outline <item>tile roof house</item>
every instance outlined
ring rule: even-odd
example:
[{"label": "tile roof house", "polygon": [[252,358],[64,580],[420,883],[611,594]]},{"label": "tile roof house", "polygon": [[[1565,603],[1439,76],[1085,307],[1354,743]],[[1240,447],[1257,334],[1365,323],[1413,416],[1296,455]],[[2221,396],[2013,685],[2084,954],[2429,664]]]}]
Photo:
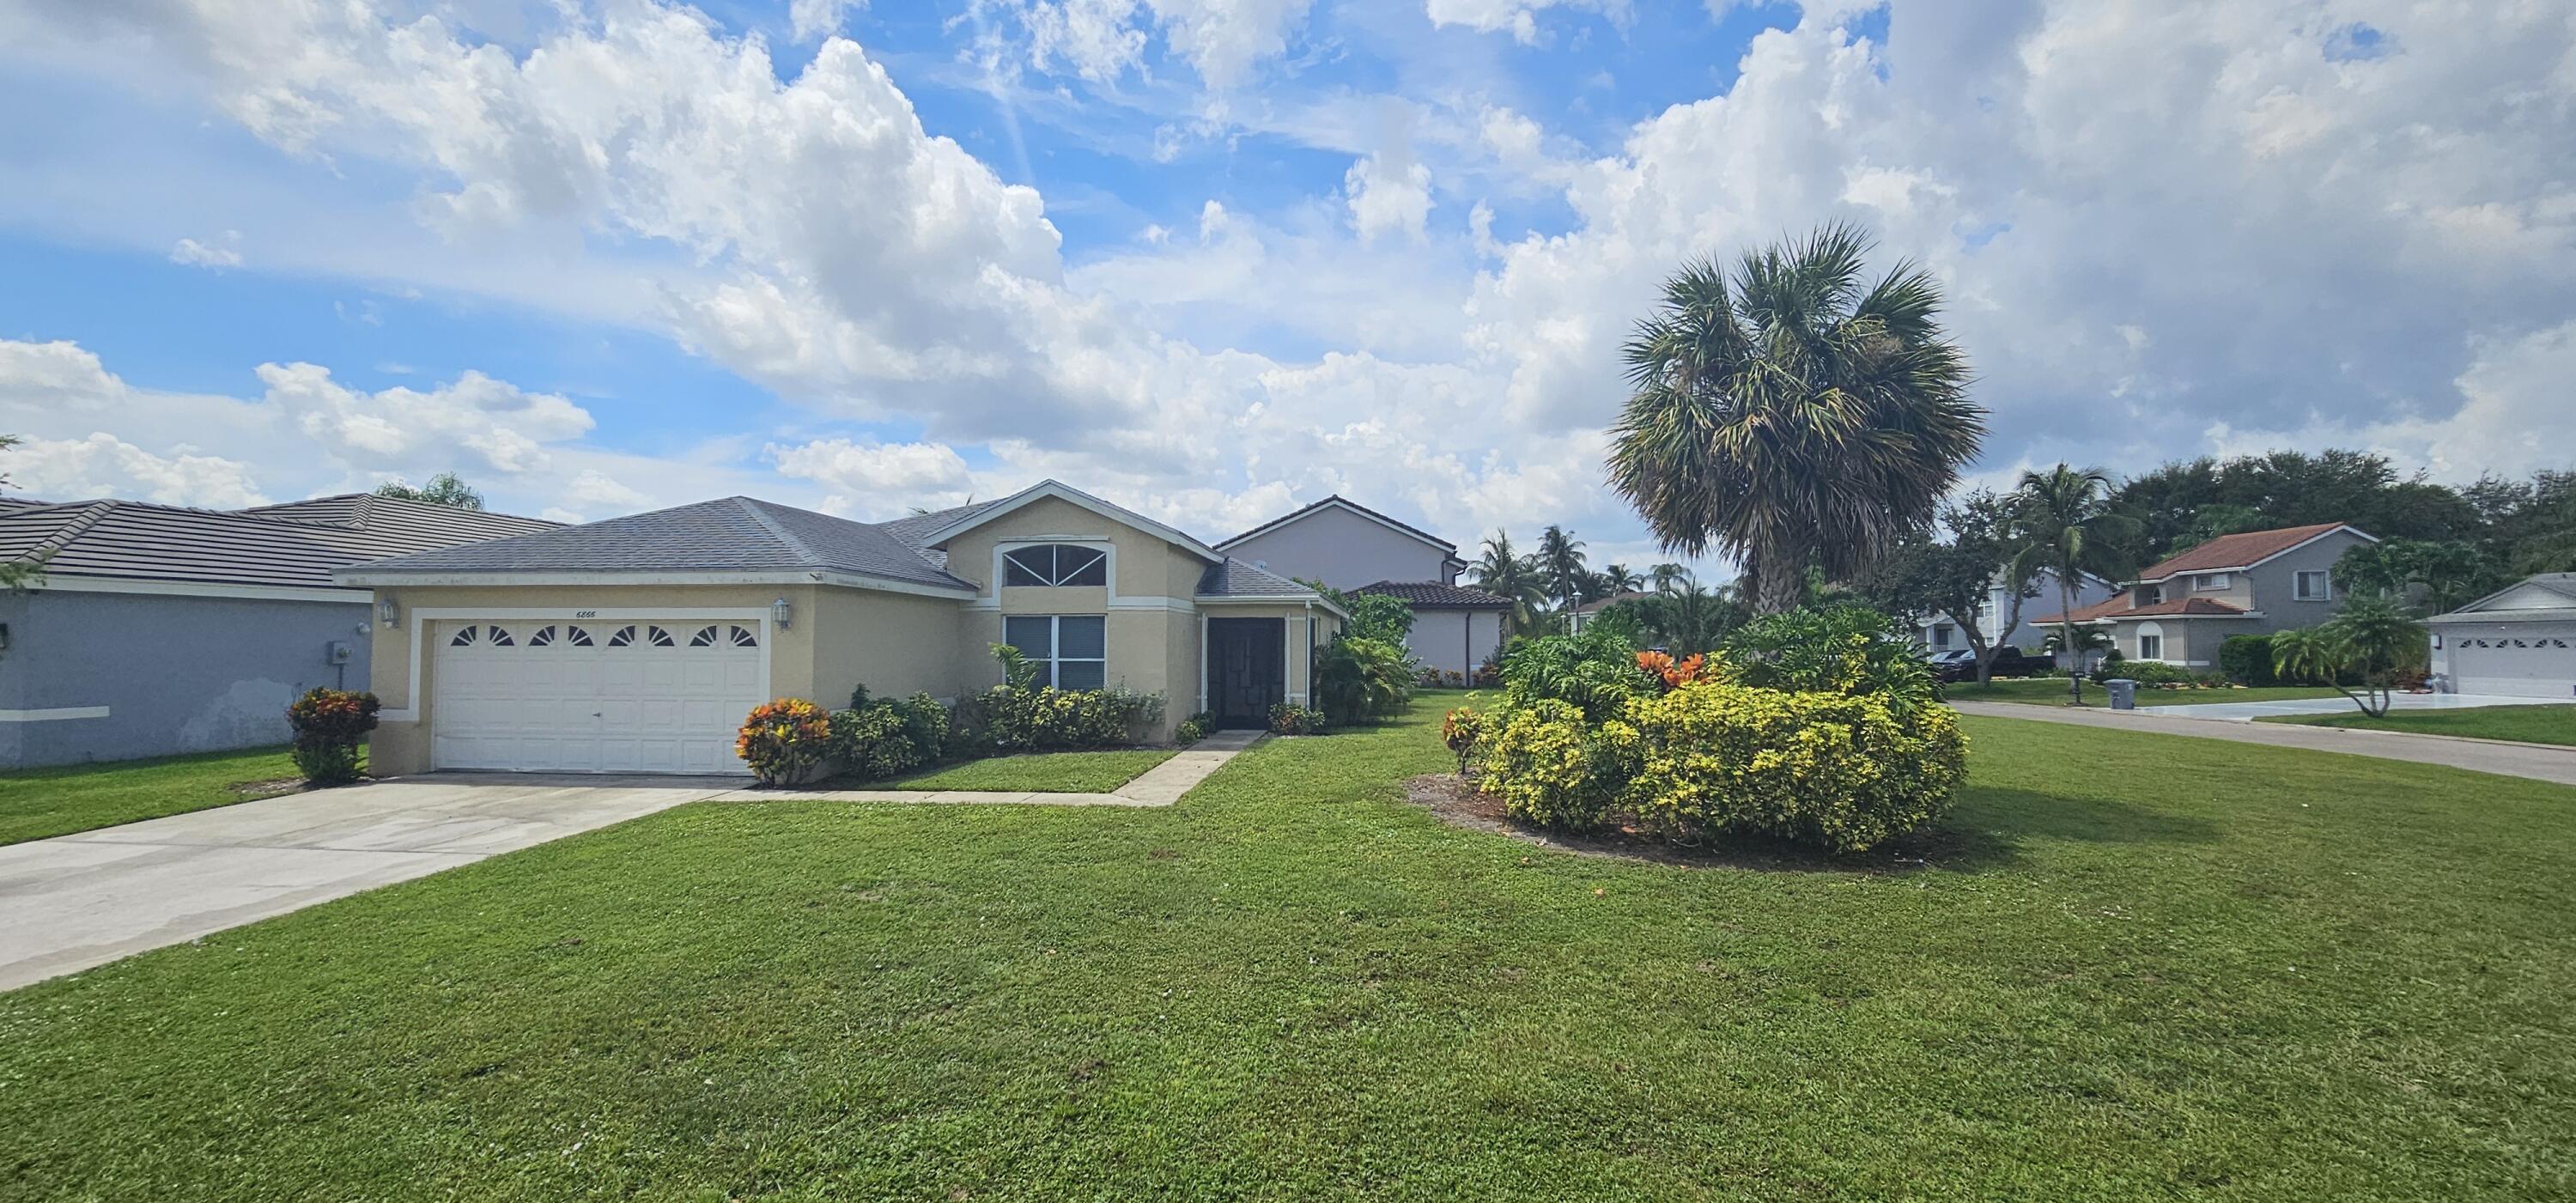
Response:
[{"label": "tile roof house", "polygon": [[373,631],[374,688],[386,707],[369,754],[381,773],[449,769],[737,773],[733,734],[751,707],[777,696],[837,704],[861,684],[880,695],[963,696],[1001,681],[992,645],[1014,645],[1048,682],[1066,688],[1118,687],[1166,698],[1158,740],[1194,711],[1211,711],[1222,725],[1259,726],[1277,702],[1310,702],[1313,652],[1337,633],[1346,613],[1315,590],[1170,526],[1051,480],[1004,498],[875,524],[738,496],[477,544],[384,558],[338,570],[341,585],[374,589],[382,619]]},{"label": "tile roof house", "polygon": [[[2332,566],[2347,549],[2378,540],[2348,523],[2326,523],[2220,536],[2176,554],[2146,569],[2106,600],[2080,607],[2067,616],[2073,623],[2108,628],[2122,657],[2214,670],[2219,647],[2230,634],[2258,634],[2317,625],[2341,608],[2343,596],[2332,580]],[[2062,623],[2057,607],[2041,603],[2030,623],[2043,628]]]},{"label": "tile roof house", "polygon": [[1407,641],[1410,655],[1430,669],[1467,676],[1496,652],[1507,634],[1513,602],[1497,595],[1456,586],[1457,575],[1467,567],[1455,544],[1412,525],[1334,494],[1217,543],[1217,549],[1293,579],[1318,581],[1339,590],[1402,596],[1416,617]]},{"label": "tile roof house", "polygon": [[285,706],[314,685],[367,686],[369,592],[334,581],[334,570],[365,559],[554,528],[553,522],[366,495],[351,495],[238,511],[215,511],[115,500],[52,504],[15,499],[0,504],[0,562],[32,566],[42,573],[24,591],[0,595],[0,766],[24,767],[247,747],[286,741]]}]

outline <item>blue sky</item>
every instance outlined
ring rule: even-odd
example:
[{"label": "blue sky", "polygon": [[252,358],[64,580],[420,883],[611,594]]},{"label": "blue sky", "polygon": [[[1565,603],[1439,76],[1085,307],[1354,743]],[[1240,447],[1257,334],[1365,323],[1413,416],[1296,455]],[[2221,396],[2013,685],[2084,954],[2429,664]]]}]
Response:
[{"label": "blue sky", "polygon": [[739,491],[871,518],[1060,477],[1214,538],[1334,490],[1458,538],[1566,522],[1606,561],[1661,558],[1600,477],[1603,431],[1619,399],[1615,346],[1673,265],[1843,219],[1943,278],[1992,423],[1974,484],[2062,458],[2132,471],[2178,455],[2363,445],[2445,480],[2576,464],[2559,384],[2576,365],[2576,193],[2570,193],[2576,18],[2533,8],[2462,22],[2435,5],[2326,0],[2237,3],[1646,3],[1629,0],[947,0],[931,3],[393,0],[350,6],[27,0],[1,9],[0,163],[0,428],[29,438],[7,467],[22,490],[232,506],[458,470],[508,509],[586,518]]}]

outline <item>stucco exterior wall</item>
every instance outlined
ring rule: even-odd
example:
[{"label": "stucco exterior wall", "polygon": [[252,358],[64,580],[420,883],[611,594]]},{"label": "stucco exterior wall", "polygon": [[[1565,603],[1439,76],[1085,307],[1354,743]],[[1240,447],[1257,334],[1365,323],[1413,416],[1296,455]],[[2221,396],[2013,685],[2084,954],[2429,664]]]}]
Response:
[{"label": "stucco exterior wall", "polygon": [[1416,609],[1414,625],[1407,637],[1408,652],[1428,668],[1469,676],[1502,642],[1503,613],[1495,611],[1446,610]]},{"label": "stucco exterior wall", "polygon": [[[283,713],[294,697],[315,686],[369,688],[371,641],[359,631],[370,613],[367,604],[37,590],[0,601],[0,619],[9,626],[9,645],[0,657],[1,766],[30,767],[234,749],[287,742],[291,734]],[[343,667],[326,663],[326,648],[334,640],[349,645],[350,661]],[[101,708],[109,713],[95,717],[32,717],[46,712]]]},{"label": "stucco exterior wall", "polygon": [[[378,625],[373,633],[374,691],[393,717],[383,720],[369,743],[371,770],[383,776],[419,772],[430,768],[435,658],[431,651],[447,631],[474,620],[470,616],[434,617],[420,612],[447,610],[486,613],[539,613],[565,621],[607,621],[640,611],[697,610],[766,610],[782,596],[791,603],[790,628],[771,632],[769,643],[770,693],[776,697],[800,697],[836,706],[846,701],[849,682],[841,682],[839,698],[818,697],[817,638],[820,627],[817,586],[483,586],[393,587],[378,592],[395,600],[399,609],[393,629]],[[889,679],[870,688],[900,693],[933,686]]]},{"label": "stucco exterior wall", "polygon": [[875,697],[899,697],[922,691],[949,701],[964,691],[968,668],[953,653],[961,624],[968,618],[962,603],[953,599],[834,587],[815,587],[812,619],[815,660],[811,699],[831,709],[846,705],[854,685],[865,684]]},{"label": "stucco exterior wall", "polygon": [[1316,580],[1345,591],[1381,581],[1454,583],[1454,574],[1445,569],[1446,552],[1368,518],[1337,508],[1327,508],[1224,549],[1234,558],[1264,566],[1270,572],[1297,579]]}]

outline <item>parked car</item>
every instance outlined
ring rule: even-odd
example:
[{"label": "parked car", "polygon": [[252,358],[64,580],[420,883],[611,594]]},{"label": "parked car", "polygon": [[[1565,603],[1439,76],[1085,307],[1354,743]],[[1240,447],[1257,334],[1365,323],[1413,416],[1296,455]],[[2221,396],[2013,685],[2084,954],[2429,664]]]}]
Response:
[{"label": "parked car", "polygon": [[[2044,658],[2028,655],[2017,647],[2006,645],[1995,652],[1988,674],[1992,678],[2026,678],[2046,664]],[[1972,681],[1978,677],[1975,653],[1968,650],[1955,650],[1936,654],[1929,662],[1938,679],[1945,682]]]}]

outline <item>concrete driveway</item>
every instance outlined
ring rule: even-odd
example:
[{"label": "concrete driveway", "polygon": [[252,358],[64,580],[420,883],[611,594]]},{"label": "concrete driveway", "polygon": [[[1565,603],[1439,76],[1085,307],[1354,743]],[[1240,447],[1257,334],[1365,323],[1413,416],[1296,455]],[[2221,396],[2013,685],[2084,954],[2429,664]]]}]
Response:
[{"label": "concrete driveway", "polygon": [[322,902],[611,824],[738,788],[744,780],[723,777],[663,778],[442,773],[260,800],[0,848],[0,991]]}]

